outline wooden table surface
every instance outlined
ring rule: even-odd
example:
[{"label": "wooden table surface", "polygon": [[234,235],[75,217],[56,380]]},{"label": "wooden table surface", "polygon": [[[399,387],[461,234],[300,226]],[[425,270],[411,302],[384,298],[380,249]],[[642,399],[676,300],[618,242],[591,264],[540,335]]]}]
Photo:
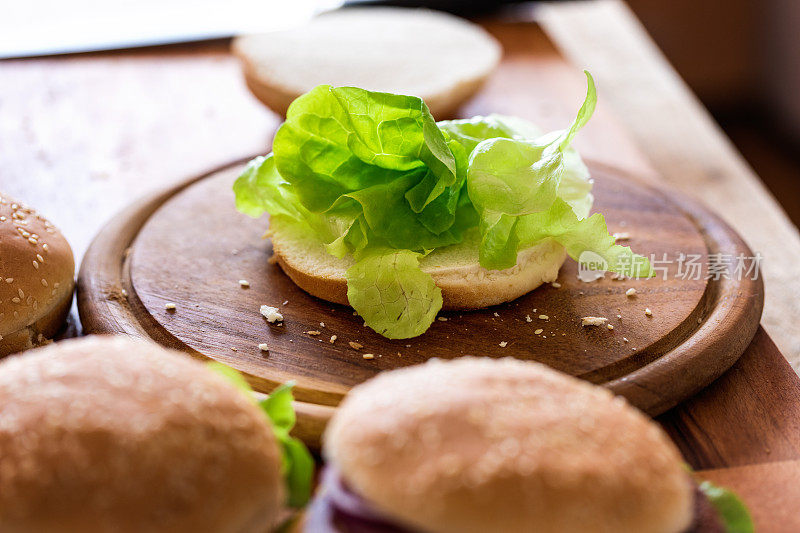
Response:
[{"label": "wooden table surface", "polygon": [[[207,43],[63,57],[0,62],[0,190],[38,208],[65,232],[79,259],[98,229],[113,215],[136,198],[211,167],[266,149],[281,119],[263,108],[247,91],[226,40]],[[544,7],[539,13],[540,23],[488,23],[510,53],[534,56],[543,82],[508,100],[506,114],[522,107],[545,127],[560,127],[581,97],[578,65],[590,64],[598,81],[603,128],[618,128],[624,141],[611,143],[604,131],[588,126],[577,144],[586,157],[628,169],[646,178],[663,179],[692,194],[692,180],[704,183],[708,201],[720,206],[724,218],[727,204],[739,208],[744,194],[772,226],[771,234],[765,237],[739,220],[731,220],[756,250],[776,255],[775,262],[800,259],[800,246],[781,211],[669,68],[624,6],[616,0]],[[800,514],[793,509],[800,500],[800,380],[763,328],[741,358],[722,378],[690,400],[658,418],[692,465],[709,477],[734,487],[749,503],[761,531],[800,531]],[[791,279],[767,269],[767,310],[796,293]],[[797,330],[769,313],[764,320],[790,350],[796,349]],[[491,80],[487,92],[514,82],[514,62],[501,79]],[[631,61],[623,72],[610,62],[611,53],[622,54]],[[665,114],[682,121],[679,133],[673,124],[665,126]],[[701,138],[704,152],[685,146]],[[664,87],[651,80],[669,80]],[[771,242],[778,236],[787,238],[779,243]]]}]

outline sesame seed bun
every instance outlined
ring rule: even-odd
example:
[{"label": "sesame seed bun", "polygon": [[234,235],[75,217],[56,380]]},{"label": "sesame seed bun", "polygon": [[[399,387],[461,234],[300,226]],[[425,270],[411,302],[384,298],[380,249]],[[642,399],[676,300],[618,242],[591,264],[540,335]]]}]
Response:
[{"label": "sesame seed bun", "polygon": [[693,510],[692,486],[677,449],[659,427],[623,400],[608,391],[534,363],[509,359],[463,358],[447,362],[435,361],[385,373],[353,389],[339,407],[324,436],[324,455],[338,468],[345,483],[380,512],[407,527],[432,532],[536,531],[545,533],[581,531],[614,532],[682,532],[690,526]]},{"label": "sesame seed bun", "polygon": [[30,348],[43,343],[54,336],[62,326],[71,306],[74,283],[74,260],[71,248],[63,236],[53,225],[30,208],[0,193],[0,356]]},{"label": "sesame seed bun", "polygon": [[90,337],[58,343],[7,359],[0,364],[0,498],[0,530],[4,532],[56,531],[63,532],[182,532],[187,531],[246,532],[268,531],[274,524],[284,500],[280,451],[272,430],[259,408],[226,380],[186,356],[152,344],[123,337]]},{"label": "sesame seed bun", "polygon": [[320,84],[360,87],[371,90],[413,95],[423,98],[434,116],[441,119],[451,116],[459,106],[476,92],[499,62],[502,50],[496,40],[480,27],[461,18],[440,12],[420,9],[370,7],[339,10],[319,16],[303,27],[268,34],[243,36],[233,42],[233,51],[241,60],[246,82],[253,94],[275,112],[284,115],[293,100]]},{"label": "sesame seed bun", "polygon": [[[478,309],[513,300],[531,291],[543,283],[554,281],[566,257],[565,248],[550,239],[519,253],[517,266],[501,271],[489,271],[479,265],[479,235],[476,228],[468,232],[461,243],[436,249],[420,260],[420,268],[432,277],[436,285],[442,290],[443,308],[447,310],[463,310]],[[314,233],[299,226],[276,217],[271,219],[269,232],[276,260],[287,275],[301,288],[312,295],[338,304],[349,305],[345,273],[353,263],[352,257],[337,258],[327,253],[324,245]]]}]

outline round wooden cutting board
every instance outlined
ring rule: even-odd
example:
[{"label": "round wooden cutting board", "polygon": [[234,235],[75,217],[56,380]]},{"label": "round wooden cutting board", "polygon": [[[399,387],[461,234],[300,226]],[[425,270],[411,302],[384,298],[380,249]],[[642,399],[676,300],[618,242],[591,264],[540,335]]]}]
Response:
[{"label": "round wooden cutting board", "polygon": [[[350,308],[325,302],[302,292],[271,260],[271,242],[263,238],[268,218],[252,219],[235,211],[231,184],[243,166],[240,162],[190,180],[137,203],[116,217],[96,238],[85,257],[79,274],[78,303],[84,330],[89,333],[124,333],[148,338],[199,357],[218,360],[243,372],[256,390],[268,393],[279,383],[294,379],[299,418],[297,433],[314,447],[332,410],[349,388],[384,370],[420,363],[432,357],[450,358],[468,355],[517,358],[537,361],[611,389],[654,416],[707,386],[735,362],[755,334],[763,304],[762,280],[736,275],[737,259],[754,256],[738,236],[718,218],[693,201],[642,184],[612,168],[590,163],[595,183],[595,209],[605,213],[609,228],[637,252],[654,258],[658,276],[647,280],[618,280],[609,275],[592,283],[578,280],[576,263],[567,259],[556,284],[544,286],[512,302],[480,311],[443,313],[426,334],[410,340],[388,340],[369,330]],[[285,318],[283,325],[269,324],[258,312],[262,304],[279,307]],[[606,317],[612,327],[580,325],[584,316]],[[707,264],[723,262],[730,268],[709,270]],[[269,354],[258,349],[260,343],[269,345]],[[165,308],[167,302],[177,305],[173,312]],[[248,280],[249,288],[240,287],[239,280]]]}]

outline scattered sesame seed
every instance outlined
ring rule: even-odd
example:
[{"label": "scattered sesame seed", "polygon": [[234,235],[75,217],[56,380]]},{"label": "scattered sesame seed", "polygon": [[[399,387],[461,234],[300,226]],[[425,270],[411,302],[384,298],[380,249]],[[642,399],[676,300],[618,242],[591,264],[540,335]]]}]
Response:
[{"label": "scattered sesame seed", "polygon": [[552,284],[551,282],[551,286],[556,289],[561,288],[561,284],[557,282],[553,282]]},{"label": "scattered sesame seed", "polygon": [[46,243],[45,242],[42,246],[43,250],[47,252],[48,250],[49,252],[49,245]]},{"label": "scattered sesame seed", "polygon": [[626,290],[626,296],[630,297],[634,297],[637,293],[636,289],[632,287]]},{"label": "scattered sesame seed", "polygon": [[36,260],[32,261],[32,263],[35,269],[38,269],[39,268],[39,264]]},{"label": "scattered sesame seed", "polygon": [[263,352],[268,352],[269,350],[269,348],[267,344],[265,343],[260,343],[258,346],[259,350]]},{"label": "scattered sesame seed", "polygon": [[533,332],[537,335],[541,334],[543,331],[544,330],[540,328],[538,329],[537,329]]},{"label": "scattered sesame seed", "polygon": [[309,330],[311,331],[306,331],[305,333],[312,336],[317,336],[321,334],[321,332],[317,330]]},{"label": "scattered sesame seed", "polygon": [[329,342],[332,344],[334,344],[338,337],[336,336],[338,335],[332,335],[330,338]]},{"label": "scattered sesame seed", "polygon": [[607,318],[601,317],[588,316],[581,318],[581,323],[582,327],[591,326],[599,326],[603,325],[607,322]]},{"label": "scattered sesame seed", "polygon": [[503,341],[499,343],[499,346],[503,348],[505,348],[506,347],[508,343],[505,341]]},{"label": "scattered sesame seed", "polygon": [[446,317],[441,316],[436,319],[443,322],[445,322],[449,319]]},{"label": "scattered sesame seed", "polygon": [[528,323],[532,322],[532,317],[531,319],[530,315],[526,315],[525,319]]},{"label": "scattered sesame seed", "polygon": [[645,315],[648,316],[652,316],[652,311],[648,308],[646,308],[645,311]]},{"label": "scattered sesame seed", "polygon": [[48,283],[46,279],[42,278],[41,281],[41,282],[44,287],[48,287]]},{"label": "scattered sesame seed", "polygon": [[39,254],[37,254],[36,256],[38,260],[38,261],[43,263],[44,262],[44,258]]},{"label": "scattered sesame seed", "polygon": [[168,311],[175,311],[177,307],[175,303],[171,303],[171,302],[165,304],[165,309]]},{"label": "scattered sesame seed", "polygon": [[365,353],[362,355],[363,359],[367,359],[369,360],[374,359],[374,354],[370,353]]},{"label": "scattered sesame seed", "polygon": [[549,316],[548,315],[540,314],[538,317],[539,319],[544,320],[549,320]]},{"label": "scattered sesame seed", "polygon": [[352,341],[348,342],[349,346],[355,350],[360,350],[364,346],[359,343]]},{"label": "scattered sesame seed", "polygon": [[238,282],[241,288],[249,288],[250,286],[249,282],[248,281],[244,279],[240,279]]},{"label": "scattered sesame seed", "polygon": [[19,297],[13,297],[12,300],[13,303],[20,303],[21,301]]},{"label": "scattered sesame seed", "polygon": [[28,240],[29,243],[34,244],[34,245],[38,243],[37,239],[33,238],[34,237],[29,237]]}]

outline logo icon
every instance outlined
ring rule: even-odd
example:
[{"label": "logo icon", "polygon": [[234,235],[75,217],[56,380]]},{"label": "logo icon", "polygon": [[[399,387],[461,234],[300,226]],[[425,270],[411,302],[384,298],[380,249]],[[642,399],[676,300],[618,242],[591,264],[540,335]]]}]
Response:
[{"label": "logo icon", "polygon": [[607,261],[600,255],[592,251],[587,250],[581,253],[578,259],[578,278],[584,282],[591,282],[603,278],[609,266]]}]

